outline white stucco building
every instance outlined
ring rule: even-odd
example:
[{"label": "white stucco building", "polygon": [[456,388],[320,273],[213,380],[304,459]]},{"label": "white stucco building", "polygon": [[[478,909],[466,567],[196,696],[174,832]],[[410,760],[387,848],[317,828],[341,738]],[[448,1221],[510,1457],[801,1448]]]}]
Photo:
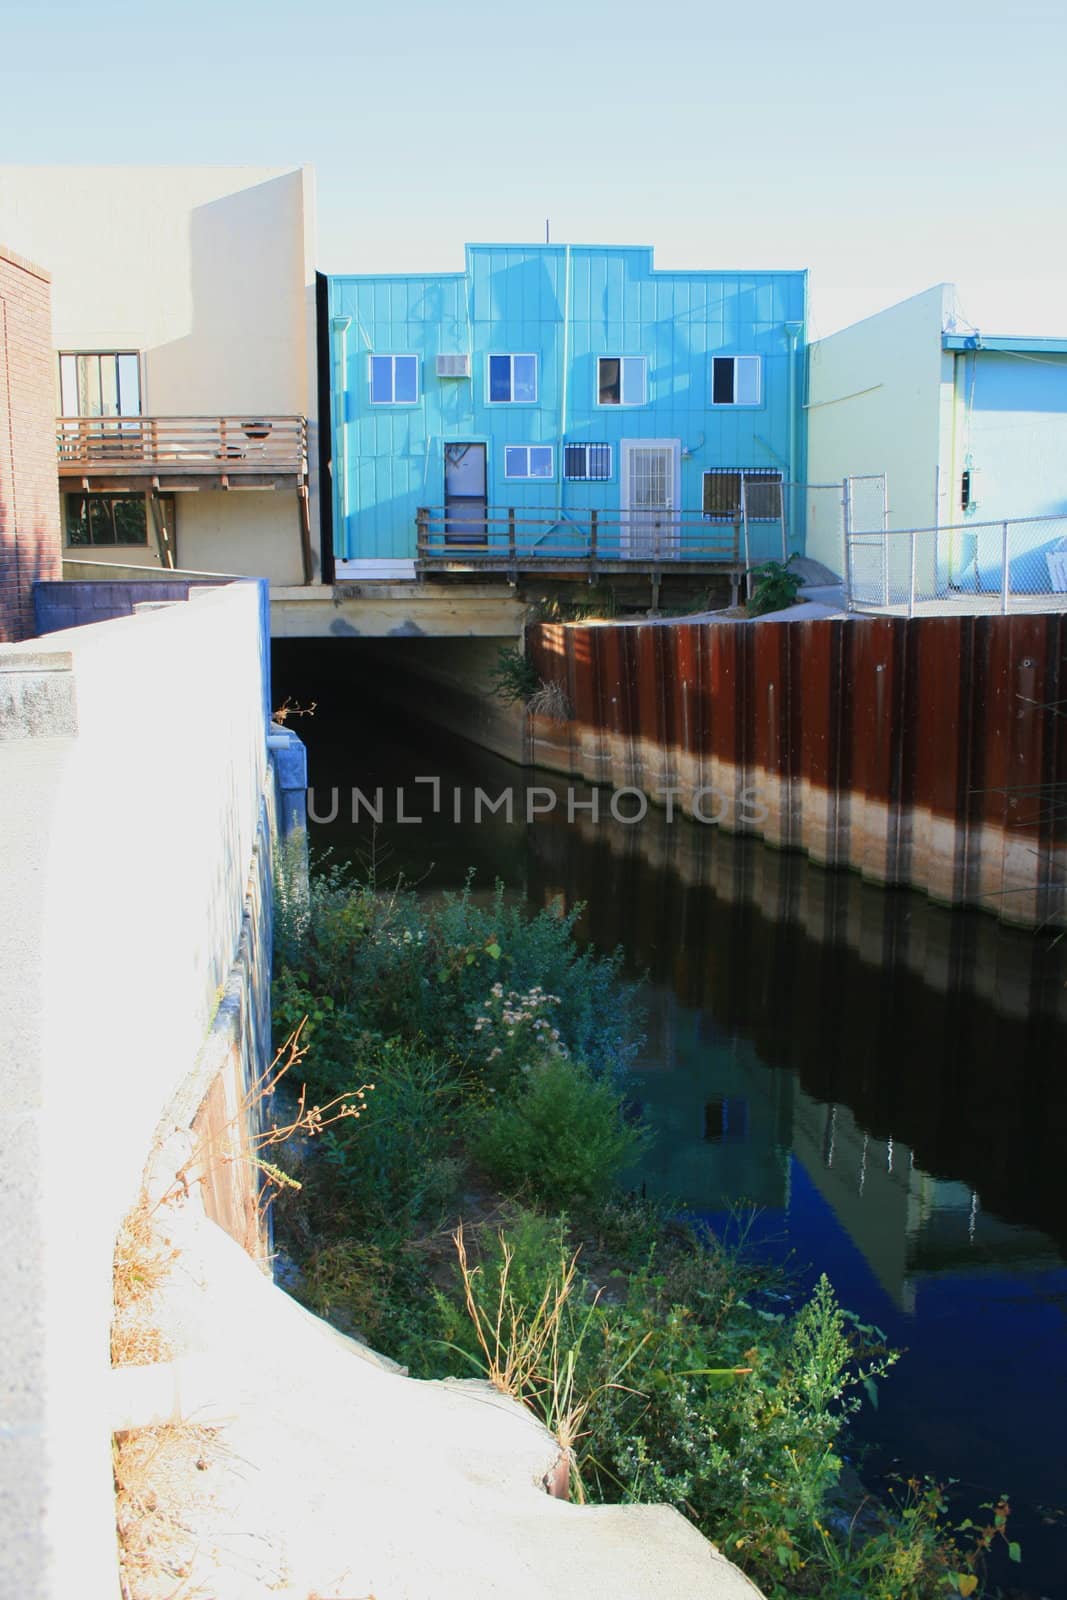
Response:
[{"label": "white stucco building", "polygon": [[317,409],[313,177],[308,167],[0,167],[0,235],[12,248],[39,261],[51,272],[59,470],[66,557],[267,577],[274,586],[311,583],[321,573],[317,505]]}]

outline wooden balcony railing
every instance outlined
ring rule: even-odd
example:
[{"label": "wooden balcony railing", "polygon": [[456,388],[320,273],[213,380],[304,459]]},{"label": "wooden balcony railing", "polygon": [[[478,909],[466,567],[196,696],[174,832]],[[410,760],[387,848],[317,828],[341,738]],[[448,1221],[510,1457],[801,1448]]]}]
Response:
[{"label": "wooden balcony railing", "polygon": [[221,417],[175,417],[147,416],[114,418],[62,417],[57,420],[57,440],[60,476],[79,478],[161,475],[217,478],[221,476],[305,477],[307,468],[307,424],[302,416],[265,416],[247,413]]},{"label": "wooden balcony railing", "polygon": [[470,504],[420,509],[417,514],[417,560],[425,569],[503,572],[558,570],[592,572],[607,568],[683,570],[716,566],[736,571],[744,565],[741,527],[736,523],[710,520],[701,512],[678,510],[608,513],[570,508],[563,510],[482,508]]}]

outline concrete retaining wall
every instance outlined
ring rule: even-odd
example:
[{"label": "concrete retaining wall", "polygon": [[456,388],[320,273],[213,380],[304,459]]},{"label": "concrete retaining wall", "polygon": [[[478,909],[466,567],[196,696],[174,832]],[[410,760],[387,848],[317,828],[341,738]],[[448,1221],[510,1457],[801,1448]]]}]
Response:
[{"label": "concrete retaining wall", "polygon": [[1067,731],[1060,685],[1067,669],[1067,622],[1051,614],[1034,616],[840,620],[749,624],[542,625],[528,630],[528,648],[541,677],[560,683],[573,714],[567,723],[532,718],[531,757],[536,764],[617,788],[631,787],[700,820],[803,851],[822,864],[851,867],[873,882],[914,885],[945,904],[974,904],[1021,925],[1064,921],[1067,908],[1067,806]]},{"label": "concrete retaining wall", "polygon": [[[0,1131],[2,1262],[0,1266],[0,1348],[3,1352],[0,1496],[8,1538],[0,1558],[0,1592],[32,1598],[117,1593],[109,1424],[105,1409],[115,1232],[138,1193],[156,1139],[176,1131],[191,1149],[196,1127],[220,1136],[269,1058],[270,860],[274,787],[267,754],[265,585],[240,583],[195,593],[185,602],[0,648],[0,863],[7,893],[0,929],[0,1014],[8,1072]],[[256,1245],[253,1187],[219,1180],[208,1210],[245,1245]]]}]

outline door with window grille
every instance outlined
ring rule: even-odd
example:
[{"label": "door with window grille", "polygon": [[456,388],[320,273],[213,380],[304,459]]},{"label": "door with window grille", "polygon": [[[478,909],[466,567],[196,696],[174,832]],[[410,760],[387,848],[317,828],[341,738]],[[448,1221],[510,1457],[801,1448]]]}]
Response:
[{"label": "door with window grille", "polygon": [[680,442],[668,440],[623,440],[622,445],[621,478],[622,556],[629,559],[652,560],[676,558],[679,553],[680,536],[679,519]]}]

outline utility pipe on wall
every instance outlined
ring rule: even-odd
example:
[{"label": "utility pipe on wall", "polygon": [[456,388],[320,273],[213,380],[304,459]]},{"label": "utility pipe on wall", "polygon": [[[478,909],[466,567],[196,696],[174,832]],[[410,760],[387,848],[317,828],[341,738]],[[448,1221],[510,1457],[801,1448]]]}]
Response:
[{"label": "utility pipe on wall", "polygon": [[[788,366],[788,443],[790,498],[790,509],[795,512],[798,478],[796,369],[798,340],[803,328],[803,323],[787,322],[784,328],[789,341]],[[790,525],[795,527],[796,519],[795,514],[790,516]],[[786,531],[783,527],[783,540]]]},{"label": "utility pipe on wall", "polygon": [[335,524],[340,533],[340,541],[346,557],[351,556],[347,540],[347,522],[349,503],[348,460],[348,431],[346,393],[347,353],[347,337],[352,318],[338,316],[331,319],[334,342],[333,390],[334,426],[333,430],[335,499]]},{"label": "utility pipe on wall", "polygon": [[571,284],[571,247],[568,243],[564,248],[563,336],[562,347],[562,371],[560,405],[560,422],[558,463],[559,471],[559,503],[561,512],[564,508],[565,483],[564,468],[564,443],[568,420],[569,366],[569,336],[571,312],[570,296]]}]

